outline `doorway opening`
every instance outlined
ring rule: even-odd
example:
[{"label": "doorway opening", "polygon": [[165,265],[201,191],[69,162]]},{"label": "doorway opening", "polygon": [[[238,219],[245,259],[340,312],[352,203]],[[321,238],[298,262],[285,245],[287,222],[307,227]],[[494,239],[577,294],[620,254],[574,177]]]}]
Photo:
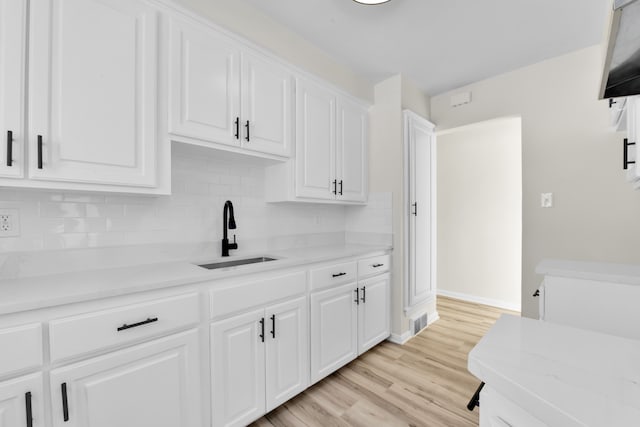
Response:
[{"label": "doorway opening", "polygon": [[438,263],[437,272],[438,294],[469,301],[517,311],[521,311],[522,235],[522,124],[520,117],[506,117],[437,132],[437,241]]}]

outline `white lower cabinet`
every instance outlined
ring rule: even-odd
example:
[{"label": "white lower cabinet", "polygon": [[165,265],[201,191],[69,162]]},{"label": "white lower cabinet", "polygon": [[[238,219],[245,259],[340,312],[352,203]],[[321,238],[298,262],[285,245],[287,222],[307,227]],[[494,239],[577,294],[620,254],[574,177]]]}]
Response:
[{"label": "white lower cabinet", "polygon": [[390,276],[386,274],[355,283],[351,283],[320,292],[312,293],[310,301],[311,311],[311,382],[316,382],[330,374],[388,337],[390,333]]},{"label": "white lower cabinet", "polygon": [[10,380],[0,381],[0,426],[15,427],[45,427],[43,404],[44,397],[43,392],[42,374],[38,373]]},{"label": "white lower cabinet", "polygon": [[308,384],[307,297],[299,297],[280,304],[269,306],[213,323],[211,327],[212,387],[212,417],[214,426],[242,426],[246,425],[305,389]]},{"label": "white lower cabinet", "polygon": [[53,426],[58,427],[147,427],[201,427],[200,372],[198,336],[197,330],[191,330],[52,370],[50,378],[53,420]]},{"label": "white lower cabinet", "polygon": [[315,383],[357,357],[358,353],[357,340],[357,330],[358,308],[356,300],[356,292],[357,286],[354,282],[321,292],[312,293],[310,298],[311,348],[311,382]]},{"label": "white lower cabinet", "polygon": [[480,395],[480,412],[479,427],[547,427],[547,425],[518,405],[500,394],[490,387],[485,385]]},{"label": "white lower cabinet", "polygon": [[360,304],[358,307],[358,354],[362,354],[385,339],[390,335],[390,274],[380,276],[359,282]]}]

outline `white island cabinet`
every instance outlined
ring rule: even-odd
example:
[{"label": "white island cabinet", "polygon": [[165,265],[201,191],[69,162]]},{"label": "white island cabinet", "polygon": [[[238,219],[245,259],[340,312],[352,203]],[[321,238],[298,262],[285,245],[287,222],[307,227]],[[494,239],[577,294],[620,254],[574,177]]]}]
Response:
[{"label": "white island cabinet", "polygon": [[640,417],[640,372],[637,367],[637,361],[640,357],[640,345],[639,341],[572,327],[503,314],[469,354],[467,367],[471,373],[486,384],[480,394],[480,427],[520,426],[525,427],[626,427],[638,424]]},{"label": "white island cabinet", "polygon": [[536,294],[539,299],[539,315],[542,320],[640,340],[640,311],[637,307],[640,303],[640,265],[621,264],[559,260],[544,260],[536,267],[536,272],[544,275],[544,281]]}]

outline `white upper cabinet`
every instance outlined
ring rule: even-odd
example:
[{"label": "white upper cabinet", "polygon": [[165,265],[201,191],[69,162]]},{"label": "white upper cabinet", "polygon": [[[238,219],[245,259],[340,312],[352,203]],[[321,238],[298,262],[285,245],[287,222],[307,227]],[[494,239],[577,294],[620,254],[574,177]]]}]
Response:
[{"label": "white upper cabinet", "polygon": [[336,167],[335,158],[336,137],[335,133],[336,105],[336,98],[334,93],[321,86],[306,80],[298,79],[297,84],[296,117],[296,181],[295,194],[299,197],[323,199],[330,199],[335,198],[335,184],[334,179]]},{"label": "white upper cabinet", "polygon": [[626,106],[627,124],[627,133],[623,147],[623,166],[626,171],[626,176],[627,180],[633,183],[636,189],[640,187],[640,154],[640,142],[638,137],[640,134],[639,125],[640,127],[640,96],[635,96],[627,98]]},{"label": "white upper cabinet", "polygon": [[26,0],[0,1],[0,144],[0,176],[22,178],[24,171],[24,154],[25,129],[24,125],[26,45],[26,29],[27,15]]},{"label": "white upper cabinet", "polygon": [[346,99],[340,98],[337,107],[337,144],[336,157],[337,167],[336,171],[337,187],[337,199],[363,202],[367,201],[368,163],[367,149],[368,121],[367,111],[360,105]]},{"label": "white upper cabinet", "polygon": [[239,50],[233,41],[211,28],[194,21],[172,16],[170,27],[170,130],[172,134],[230,145],[240,145],[240,135],[236,133],[236,126],[240,126],[240,111]]},{"label": "white upper cabinet", "polygon": [[296,131],[295,158],[285,164],[270,166],[266,174],[266,200],[272,202],[293,201],[331,203],[366,203],[368,196],[368,107],[326,85],[310,79],[299,77],[296,81]]},{"label": "white upper cabinet", "polygon": [[242,101],[243,138],[242,143],[244,148],[251,150],[283,156],[289,156],[292,144],[293,124],[293,78],[290,72],[275,62],[255,52],[246,50],[241,54],[242,70]]},{"label": "white upper cabinet", "polygon": [[172,17],[170,28],[170,131],[177,138],[189,138],[184,141],[207,145],[233,146],[247,150],[280,156],[289,156],[292,136],[292,115],[293,79],[290,71],[275,61],[238,43],[214,28],[191,19]]},{"label": "white upper cabinet", "polygon": [[144,1],[126,0],[32,0],[30,5],[29,106],[29,178],[40,180],[150,187],[156,186],[157,120],[158,23],[159,12]]}]

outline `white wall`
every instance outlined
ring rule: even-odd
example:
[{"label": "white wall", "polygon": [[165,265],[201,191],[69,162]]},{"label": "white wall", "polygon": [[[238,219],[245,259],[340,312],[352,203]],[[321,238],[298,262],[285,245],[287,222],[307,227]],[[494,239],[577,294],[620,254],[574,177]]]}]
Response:
[{"label": "white wall", "polygon": [[[450,107],[450,97],[455,91],[434,97],[431,101],[432,118],[441,130],[505,116],[522,116],[523,183],[523,212],[522,307],[524,316],[537,317],[537,301],[531,296],[542,280],[534,271],[536,265],[542,258],[559,258],[630,263],[640,263],[640,253],[637,248],[640,237],[640,227],[635,226],[640,216],[640,194],[625,182],[621,168],[621,135],[610,132],[608,125],[609,115],[607,102],[597,100],[602,68],[602,48],[594,46],[458,89],[473,92],[473,103],[455,109]],[[540,194],[544,192],[554,192],[554,208],[540,208]]]},{"label": "white wall", "polygon": [[[370,179],[369,186],[371,191],[390,193],[392,198],[393,265],[392,276],[392,334],[401,335],[409,330],[409,319],[404,310],[403,284],[404,280],[403,262],[404,252],[404,165],[403,130],[402,109],[409,108],[421,115],[426,115],[429,111],[429,98],[414,85],[399,74],[375,85],[375,100],[370,112],[371,127],[370,150]],[[427,312],[430,316],[436,312],[435,303],[428,303],[416,308],[414,312]]]},{"label": "white wall", "polygon": [[373,84],[336,61],[324,51],[268,16],[240,0],[175,0],[180,4],[198,14],[262,47],[266,48],[285,60],[338,86],[355,96],[369,101],[373,101]]},{"label": "white wall", "polygon": [[521,303],[522,193],[521,118],[503,118],[442,132],[437,135],[438,169],[437,186],[438,234],[438,293],[519,311]]}]

